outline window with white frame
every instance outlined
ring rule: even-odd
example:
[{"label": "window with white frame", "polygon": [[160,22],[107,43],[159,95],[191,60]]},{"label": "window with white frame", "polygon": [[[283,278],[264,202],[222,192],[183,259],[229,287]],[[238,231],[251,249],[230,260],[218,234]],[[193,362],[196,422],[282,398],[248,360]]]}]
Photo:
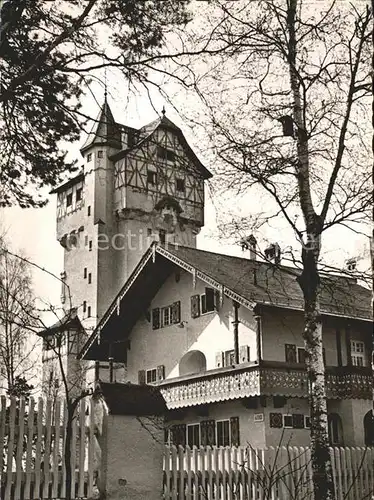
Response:
[{"label": "window with white frame", "polygon": [[351,353],[352,365],[355,366],[364,366],[366,365],[365,358],[365,347],[364,342],[360,341],[352,340],[351,343]]},{"label": "window with white frame", "polygon": [[167,326],[172,324],[172,305],[161,308],[161,326]]},{"label": "window with white frame", "polygon": [[220,421],[216,421],[216,438],[217,446],[229,446],[230,444],[230,420],[218,420]]},{"label": "window with white frame", "polygon": [[188,424],[187,427],[187,445],[190,447],[195,446],[199,447],[200,445],[200,425],[201,424],[198,423],[194,424]]},{"label": "window with white frame", "polygon": [[150,369],[146,370],[146,382],[147,384],[156,382],[157,380],[157,368],[152,368],[154,369]]}]

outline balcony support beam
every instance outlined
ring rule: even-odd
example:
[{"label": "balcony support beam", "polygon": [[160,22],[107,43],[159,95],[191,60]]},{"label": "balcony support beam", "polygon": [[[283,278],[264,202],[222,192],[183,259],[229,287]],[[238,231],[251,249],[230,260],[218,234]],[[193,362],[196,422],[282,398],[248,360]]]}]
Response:
[{"label": "balcony support beam", "polygon": [[232,322],[233,326],[234,340],[234,350],[235,364],[239,364],[240,360],[239,355],[239,333],[238,328],[239,322],[238,313],[239,305],[240,304],[235,301],[233,301],[233,305],[234,321]]}]

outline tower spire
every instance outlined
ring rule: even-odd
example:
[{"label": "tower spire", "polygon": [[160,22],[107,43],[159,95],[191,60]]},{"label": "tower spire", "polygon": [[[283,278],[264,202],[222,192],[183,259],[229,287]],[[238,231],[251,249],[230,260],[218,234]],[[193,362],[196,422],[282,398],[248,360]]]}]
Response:
[{"label": "tower spire", "polygon": [[106,103],[107,99],[107,69],[105,66],[104,73],[104,100]]}]

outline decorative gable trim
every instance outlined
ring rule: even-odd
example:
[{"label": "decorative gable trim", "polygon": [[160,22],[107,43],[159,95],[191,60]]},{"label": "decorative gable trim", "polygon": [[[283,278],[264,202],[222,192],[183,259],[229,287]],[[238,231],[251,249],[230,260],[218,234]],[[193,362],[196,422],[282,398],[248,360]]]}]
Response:
[{"label": "decorative gable trim", "polygon": [[198,278],[208,284],[212,287],[219,291],[222,297],[225,295],[231,298],[248,309],[252,309],[256,304],[256,302],[252,302],[237,294],[236,292],[216,281],[208,275],[197,269],[192,266],[168,251],[166,248],[159,246],[155,246],[155,251],[161,255],[162,255],[179,266],[192,274],[194,281]]}]

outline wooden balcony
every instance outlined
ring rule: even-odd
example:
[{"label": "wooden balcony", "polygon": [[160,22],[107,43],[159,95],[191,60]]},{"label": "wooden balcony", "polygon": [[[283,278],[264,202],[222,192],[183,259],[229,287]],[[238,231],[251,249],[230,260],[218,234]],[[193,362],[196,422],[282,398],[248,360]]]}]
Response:
[{"label": "wooden balcony", "polygon": [[[169,408],[179,408],[262,395],[270,396],[307,397],[308,393],[307,373],[304,365],[275,362],[263,361],[259,363],[251,363],[213,370],[198,374],[164,380],[159,385],[164,398]],[[372,399],[372,374],[370,368],[347,367],[326,367],[327,398],[332,399],[342,399],[349,398]]]}]

